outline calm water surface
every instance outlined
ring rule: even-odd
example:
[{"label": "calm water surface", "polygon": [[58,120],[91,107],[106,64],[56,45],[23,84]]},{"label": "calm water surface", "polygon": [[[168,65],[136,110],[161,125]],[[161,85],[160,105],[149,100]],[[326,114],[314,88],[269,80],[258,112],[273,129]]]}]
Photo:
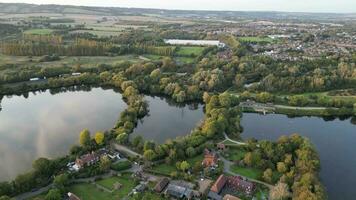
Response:
[{"label": "calm water surface", "polygon": [[276,140],[282,135],[289,135],[293,133],[298,133],[309,138],[315,146],[320,156],[321,164],[322,168],[321,173],[321,179],[323,183],[327,188],[328,194],[330,200],[351,200],[356,198],[356,189],[354,188],[356,184],[356,125],[351,124],[350,119],[344,120],[336,119],[332,121],[326,121],[321,118],[315,117],[307,117],[289,118],[284,115],[262,115],[251,113],[243,113],[242,126],[244,127],[243,138],[249,138],[253,137],[259,139]]},{"label": "calm water surface", "polygon": [[[56,94],[52,94],[48,91],[44,92],[30,93],[27,98],[22,96],[4,97],[1,103],[3,109],[0,112],[0,181],[12,179],[17,175],[30,169],[33,161],[40,157],[46,157],[51,158],[67,154],[71,146],[78,143],[79,133],[82,129],[87,128],[92,132],[108,130],[114,126],[120,114],[127,106],[123,100],[121,94],[116,92],[111,89],[107,90],[100,88],[95,88],[90,91],[68,91]],[[198,104],[186,105],[180,105],[174,104],[163,98],[146,96],[145,98],[149,103],[149,116],[144,117],[139,123],[133,135],[141,135],[146,139],[153,140],[157,142],[163,142],[168,139],[188,134],[204,116],[203,110],[203,106]]]},{"label": "calm water surface", "polygon": [[163,98],[146,96],[146,99],[149,103],[149,115],[143,118],[138,124],[133,133],[131,138],[140,135],[146,140],[152,140],[158,143],[164,143],[168,139],[173,139],[179,136],[183,136],[189,134],[194,127],[204,119],[203,104],[178,105],[174,103],[170,102]]},{"label": "calm water surface", "polygon": [[117,93],[112,90],[104,90],[100,88],[95,88],[90,91],[69,91],[52,95],[49,91],[43,92],[30,93],[27,99],[22,96],[4,97],[1,103],[2,109],[0,112],[0,181],[12,179],[18,174],[26,171],[30,169],[33,160],[40,157],[54,157],[66,154],[71,146],[78,143],[79,133],[82,129],[87,128],[92,132],[108,130],[113,127],[119,115],[127,106],[123,101],[120,93]]}]

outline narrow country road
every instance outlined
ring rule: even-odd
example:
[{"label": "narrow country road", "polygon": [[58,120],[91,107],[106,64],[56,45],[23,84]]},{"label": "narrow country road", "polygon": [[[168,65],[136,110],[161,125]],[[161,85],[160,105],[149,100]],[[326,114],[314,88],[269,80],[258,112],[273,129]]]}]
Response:
[{"label": "narrow country road", "polygon": [[285,109],[300,110],[324,110],[328,108],[325,107],[299,107],[295,106],[279,105],[274,105],[275,108]]},{"label": "narrow country road", "polygon": [[19,200],[24,200],[32,198],[45,192],[51,189],[53,184],[49,184],[51,185],[46,186],[35,191],[31,192],[24,193],[20,195],[14,197],[14,199]]}]

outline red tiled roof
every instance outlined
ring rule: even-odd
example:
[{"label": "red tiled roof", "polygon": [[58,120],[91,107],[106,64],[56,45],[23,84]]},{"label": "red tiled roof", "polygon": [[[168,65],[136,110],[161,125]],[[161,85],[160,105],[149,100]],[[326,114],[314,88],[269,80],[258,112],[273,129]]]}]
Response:
[{"label": "red tiled roof", "polygon": [[246,193],[250,194],[255,188],[255,184],[251,182],[244,180],[239,176],[231,176],[227,178],[227,183],[229,186],[230,187],[235,187],[236,189],[244,191]]},{"label": "red tiled roof", "polygon": [[223,200],[242,200],[240,198],[233,196],[229,194],[226,194],[223,198]]},{"label": "red tiled roof", "polygon": [[162,192],[163,189],[168,185],[169,181],[169,180],[168,178],[164,178],[162,179],[157,183],[155,187],[155,191],[159,193]]},{"label": "red tiled roof", "polygon": [[212,191],[216,193],[219,193],[221,190],[225,185],[227,181],[226,177],[224,175],[220,175],[218,179],[216,181],[211,188],[211,192]]}]

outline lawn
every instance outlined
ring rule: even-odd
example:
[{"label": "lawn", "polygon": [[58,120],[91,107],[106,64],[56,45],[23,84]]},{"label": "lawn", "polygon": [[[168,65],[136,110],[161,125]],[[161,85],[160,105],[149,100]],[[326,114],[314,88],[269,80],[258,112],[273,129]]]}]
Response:
[{"label": "lawn", "polygon": [[54,31],[51,29],[30,29],[28,30],[27,30],[23,33],[27,34],[42,35],[48,35],[52,33]]},{"label": "lawn", "polygon": [[244,149],[236,147],[227,147],[229,148],[225,154],[226,154],[226,158],[231,161],[239,161],[243,159],[246,153],[246,151]]},{"label": "lawn", "polygon": [[112,193],[107,192],[100,190],[92,184],[87,183],[77,184],[74,185],[69,188],[69,191],[75,194],[84,200],[98,200],[96,199],[105,200],[111,200],[122,199],[127,196],[127,195],[135,186],[135,184],[130,174],[124,174],[120,177],[112,177],[98,181],[96,183],[110,190],[113,190],[113,184],[117,182],[121,183],[123,187],[119,190]]},{"label": "lawn", "polygon": [[173,172],[177,170],[175,166],[164,163],[162,163],[162,164],[154,166],[152,169],[154,171],[160,172],[160,173],[164,174],[169,175]]},{"label": "lawn", "polygon": [[201,55],[205,48],[203,47],[197,47],[187,46],[183,46],[181,47],[180,47],[178,51],[177,50],[176,55],[185,57],[186,56],[193,56],[191,55],[197,56]]},{"label": "lawn", "polygon": [[74,185],[69,188],[69,192],[76,194],[77,196],[83,200],[99,200],[97,199],[104,200],[113,200],[121,198],[115,193],[113,194],[106,192],[101,191],[98,189],[92,184],[86,183],[82,183],[84,184],[78,184]]},{"label": "lawn", "polygon": [[98,184],[110,190],[114,190],[113,185],[117,182],[118,182],[122,184],[122,188],[120,190],[113,192],[121,198],[124,197],[135,187],[135,184],[130,174],[125,173],[120,177],[113,177],[101,180],[96,182]]},{"label": "lawn", "polygon": [[195,59],[196,58],[188,57],[175,57],[174,59],[179,62],[182,63],[191,64],[189,63],[194,63]]},{"label": "lawn", "polygon": [[247,168],[241,167],[234,165],[235,166],[231,166],[231,171],[233,172],[249,178],[256,179],[260,179],[262,176],[263,172],[261,170],[252,168]]}]

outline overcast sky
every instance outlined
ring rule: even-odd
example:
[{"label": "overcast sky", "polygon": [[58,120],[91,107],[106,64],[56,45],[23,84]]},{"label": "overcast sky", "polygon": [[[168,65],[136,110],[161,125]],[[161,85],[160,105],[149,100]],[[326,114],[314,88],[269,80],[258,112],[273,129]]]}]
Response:
[{"label": "overcast sky", "polygon": [[177,9],[204,10],[225,10],[248,11],[286,11],[309,12],[356,12],[356,0],[104,0],[100,1],[96,0],[0,0],[0,2],[19,3],[52,4],[78,5],[95,6],[131,7],[150,8]]}]

